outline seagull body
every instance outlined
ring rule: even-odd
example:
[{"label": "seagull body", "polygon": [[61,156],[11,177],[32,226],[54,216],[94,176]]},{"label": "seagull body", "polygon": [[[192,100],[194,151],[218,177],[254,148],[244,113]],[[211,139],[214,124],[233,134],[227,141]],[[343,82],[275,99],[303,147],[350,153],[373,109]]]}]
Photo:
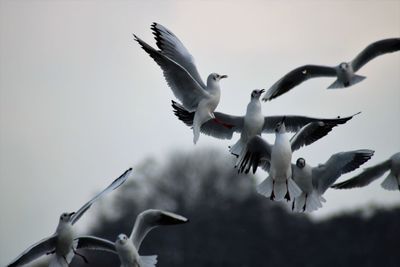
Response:
[{"label": "seagull body", "polygon": [[301,194],[301,190],[292,178],[293,177],[291,163],[292,153],[305,145],[308,145],[328,134],[337,124],[326,124],[322,122],[313,122],[306,125],[289,140],[286,134],[284,120],[276,125],[276,136],[274,145],[270,145],[267,141],[258,136],[253,137],[248,143],[245,150],[239,157],[238,162],[238,171],[248,173],[251,167],[254,173],[259,165],[269,172],[269,176],[262,182],[258,185],[257,189],[258,193],[277,201],[285,199],[289,201]]},{"label": "seagull body", "polygon": [[350,179],[340,183],[333,185],[332,188],[339,189],[346,189],[365,186],[384,175],[388,170],[389,172],[388,176],[382,181],[381,185],[384,189],[393,191],[394,190],[400,190],[400,152],[393,155],[388,159],[378,164],[371,167],[367,168],[360,174]]},{"label": "seagull body", "polygon": [[200,128],[203,123],[215,118],[213,113],[218,105],[220,100],[220,88],[219,84],[220,80],[227,77],[227,75],[220,75],[216,73],[212,73],[208,76],[206,85],[202,80],[195,65],[194,59],[183,44],[170,30],[158,23],[153,23],[151,28],[155,37],[157,46],[159,50],[155,49],[139,38],[134,34],[135,39],[140,45],[155,61],[161,68],[168,84],[176,97],[181,101],[183,106],[188,110],[195,113],[193,123],[194,144],[198,141],[200,133]]},{"label": "seagull body", "polygon": [[371,150],[364,149],[337,153],[332,155],[326,163],[313,167],[306,163],[305,158],[299,158],[296,162],[296,164],[292,164],[292,169],[293,179],[300,188],[302,192],[299,196],[295,197],[292,203],[292,210],[299,212],[303,211],[307,212],[311,212],[320,208],[325,200],[322,196],[329,187],[342,175],[358,168],[372,157],[375,152]]},{"label": "seagull body", "polygon": [[246,113],[244,117],[243,127],[240,138],[230,149],[231,153],[237,156],[241,154],[243,149],[247,144],[248,140],[257,135],[261,135],[263,129],[264,123],[264,117],[262,114],[260,98],[261,94],[265,91],[262,89],[260,90],[253,90],[249,104],[247,106]]},{"label": "seagull body", "polygon": [[[230,152],[235,155],[238,156],[245,147],[247,142],[255,135],[260,135],[263,133],[274,133],[277,124],[285,117],[285,127],[287,132],[296,132],[309,123],[314,122],[323,122],[327,124],[343,124],[359,113],[350,116],[341,118],[339,117],[332,119],[310,117],[289,115],[283,116],[263,116],[261,110],[261,104],[257,95],[263,92],[263,90],[254,90],[252,93],[252,97],[250,103],[248,104],[245,116],[234,116],[219,112],[214,112],[215,120],[210,120],[202,124],[200,129],[202,133],[221,139],[231,139],[235,132],[241,134],[240,139],[230,148]],[[178,118],[180,120],[190,127],[194,127],[194,121],[195,113],[188,110],[182,105],[174,101],[172,101],[173,112]]]},{"label": "seagull body", "polygon": [[132,169],[128,169],[119,177],[115,180],[105,189],[99,193],[89,201],[82,206],[77,212],[68,213],[64,213],[60,216],[58,225],[54,234],[53,235],[38,242],[27,249],[22,253],[12,262],[7,267],[20,266],[26,264],[43,255],[50,254],[54,254],[51,259],[49,266],[52,267],[61,267],[68,266],[75,254],[80,255],[86,262],[86,259],[75,251],[77,244],[74,240],[75,236],[74,228],[73,226],[80,218],[91,206],[94,202],[104,195],[114,190],[124,183],[131,173]]},{"label": "seagull body", "polygon": [[156,227],[163,225],[170,225],[186,223],[188,220],[184,217],[174,213],[154,209],[150,209],[139,214],[136,220],[130,237],[124,234],[120,234],[114,243],[104,239],[92,236],[82,236],[75,239],[78,243],[77,248],[82,249],[100,250],[118,254],[121,263],[121,267],[154,267],[157,262],[157,255],[147,256],[140,256],[138,252],[140,247],[141,243],[149,231]]},{"label": "seagull body", "polygon": [[358,75],[355,73],[371,60],[383,54],[395,52],[400,50],[400,38],[392,38],[388,39],[384,39],[373,43],[369,45],[362,51],[350,62],[343,62],[334,67],[329,66],[311,65],[305,65],[292,70],[276,82],[267,92],[262,99],[265,101],[271,100],[287,92],[308,79],[320,77],[335,77],[338,79],[327,88],[330,89],[335,89],[348,87],[358,83],[365,79],[366,77]]}]

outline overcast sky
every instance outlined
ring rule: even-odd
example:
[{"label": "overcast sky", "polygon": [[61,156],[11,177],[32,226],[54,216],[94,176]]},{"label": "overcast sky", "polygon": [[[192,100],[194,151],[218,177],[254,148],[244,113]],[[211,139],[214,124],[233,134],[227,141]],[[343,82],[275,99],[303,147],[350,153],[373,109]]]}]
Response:
[{"label": "overcast sky", "polygon": [[[167,26],[179,37],[195,58],[204,81],[211,71],[229,75],[228,79],[221,81],[222,95],[218,111],[238,115],[244,114],[252,89],[267,88],[288,71],[306,63],[334,65],[351,59],[368,44],[379,39],[400,36],[400,1],[236,1],[31,1],[0,1],[0,261],[0,266],[7,263],[34,242],[54,232],[61,212],[75,210],[129,167],[140,163],[148,157],[157,157],[161,162],[172,149],[198,150],[205,147],[216,147],[227,150],[227,146],[237,141],[221,141],[202,135],[197,145],[193,147],[191,130],[175,118],[171,111],[170,102],[174,97],[163,78],[161,70],[153,61],[133,40],[132,32],[154,45],[150,29],[151,22],[155,21]],[[363,148],[376,149],[376,154],[365,166],[378,163],[400,150],[400,53],[379,57],[360,70],[359,74],[369,77],[364,81],[346,90],[325,90],[334,79],[317,79],[308,81],[289,93],[262,106],[264,115],[283,114],[294,114],[324,117],[346,116],[362,111],[360,115],[343,126],[335,128],[328,137],[294,154],[294,158],[302,156],[313,165],[325,162],[332,153]],[[390,206],[400,204],[400,193],[382,190],[378,181],[365,188],[349,191],[327,191],[325,207],[314,214],[319,217],[373,205]],[[92,210],[78,223],[81,230],[88,221]],[[266,177],[266,173],[260,172],[260,177]],[[268,140],[273,141],[273,136],[267,136]]]}]

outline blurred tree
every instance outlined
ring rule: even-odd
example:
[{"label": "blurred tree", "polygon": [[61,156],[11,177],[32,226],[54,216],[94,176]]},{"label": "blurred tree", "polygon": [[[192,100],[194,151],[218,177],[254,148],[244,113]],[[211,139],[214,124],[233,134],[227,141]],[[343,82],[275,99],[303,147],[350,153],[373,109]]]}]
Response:
[{"label": "blurred tree", "polygon": [[[254,176],[238,175],[234,167],[234,159],[221,152],[213,150],[195,150],[189,153],[176,152],[172,153],[165,164],[160,164],[150,158],[134,170],[134,176],[119,191],[112,203],[103,203],[104,211],[99,215],[91,229],[91,234],[114,241],[119,233],[130,234],[137,214],[148,208],[157,208],[176,212],[189,218],[190,222],[184,225],[163,227],[153,230],[144,241],[140,250],[141,255],[159,254],[158,266],[190,267],[205,266],[211,267],[306,266],[400,266],[397,259],[398,247],[395,242],[400,238],[398,223],[400,219],[400,209],[376,212],[367,218],[360,213],[348,214],[320,222],[313,222],[306,215],[289,213],[285,204],[272,202],[256,193]],[[101,252],[85,251],[90,265],[82,263],[81,259],[75,257],[72,266],[119,266],[119,261],[116,255]]]}]

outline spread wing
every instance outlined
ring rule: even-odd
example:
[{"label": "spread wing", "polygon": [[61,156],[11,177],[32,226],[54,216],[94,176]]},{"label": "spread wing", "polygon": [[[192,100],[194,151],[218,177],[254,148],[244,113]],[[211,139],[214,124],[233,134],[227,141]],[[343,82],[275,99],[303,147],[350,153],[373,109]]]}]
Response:
[{"label": "spread wing", "polygon": [[311,122],[305,126],[290,139],[292,151],[296,151],[297,150],[303,146],[311,144],[325,136],[331,131],[333,127],[337,126],[337,124],[333,123],[330,124],[322,122]]},{"label": "spread wing", "polygon": [[365,186],[369,184],[380,177],[391,168],[391,160],[389,159],[387,160],[374,166],[365,169],[363,172],[356,176],[343,182],[333,185],[332,188],[339,189],[346,189]]},{"label": "spread wing", "polygon": [[271,155],[272,147],[267,141],[263,139],[259,136],[254,136],[249,140],[245,149],[243,153],[239,156],[237,165],[238,167],[238,172],[243,172],[248,173],[252,167],[252,172],[255,173],[259,165],[262,165],[262,168],[269,171]]},{"label": "spread wing", "polygon": [[195,111],[200,100],[207,96],[208,94],[201,85],[196,80],[185,68],[178,63],[171,59],[161,51],[157,51],[152,47],[136,36],[134,35],[135,39],[141,46],[155,61],[161,68],[163,72],[165,78],[169,86],[173,92],[176,97],[181,101],[186,109],[190,111]]},{"label": "spread wing", "polygon": [[309,123],[316,122],[320,121],[326,124],[334,124],[338,125],[340,124],[344,124],[355,116],[360,113],[357,113],[351,116],[345,117],[339,117],[332,119],[316,118],[312,117],[300,116],[291,115],[283,116],[266,116],[264,120],[263,133],[274,133],[277,123],[281,122],[285,116],[285,126],[287,132],[296,132]]},{"label": "spread wing", "polygon": [[57,235],[55,234],[51,236],[44,239],[43,239],[30,247],[23,252],[14,260],[8,265],[6,266],[11,267],[18,266],[26,264],[36,259],[41,256],[54,251],[56,245]]},{"label": "spread wing", "polygon": [[351,62],[354,71],[356,71],[363,67],[364,65],[374,58],[384,54],[389,53],[395,52],[400,50],[400,38],[389,38],[391,39],[386,39],[375,42],[369,45],[354,58]]},{"label": "spread wing", "polygon": [[337,153],[331,156],[326,163],[313,168],[312,173],[313,185],[321,195],[342,175],[346,173],[350,172],[358,168],[372,157],[375,151],[370,150],[362,149],[364,150],[359,150],[344,152]]},{"label": "spread wing", "polygon": [[190,75],[195,79],[202,88],[206,88],[206,86],[202,80],[195,65],[195,61],[193,57],[186,48],[180,40],[168,29],[162,25],[157,23],[153,23],[151,27],[156,40],[157,47],[161,50],[163,54],[177,63],[187,70]]},{"label": "spread wing", "polygon": [[[201,127],[201,132],[205,134],[216,138],[223,139],[231,139],[234,132],[241,132],[243,128],[244,121],[244,117],[240,116],[234,116],[226,114],[219,112],[214,112],[216,120],[212,119],[204,123]],[[188,126],[191,127],[193,126],[194,112],[190,112],[186,110],[183,106],[176,102],[172,100],[172,105],[174,114],[183,122]]]},{"label": "spread wing", "polygon": [[280,79],[268,89],[262,100],[266,101],[271,100],[287,92],[298,85],[307,80],[312,78],[323,77],[336,77],[336,71],[334,67],[323,66],[313,65],[304,65],[293,70],[288,73]]},{"label": "spread wing", "polygon": [[170,212],[160,210],[151,209],[144,211],[138,215],[133,228],[130,238],[138,251],[143,240],[149,231],[156,227],[163,225],[170,225],[187,223],[188,219],[180,215]]},{"label": "spread wing", "polygon": [[95,196],[89,201],[82,206],[73,216],[70,223],[75,224],[77,220],[78,221],[81,216],[89,209],[94,202],[104,195],[114,190],[124,183],[131,173],[132,172],[132,168],[130,168],[124,172],[121,176],[116,179],[106,188]]},{"label": "spread wing", "polygon": [[109,252],[116,254],[117,254],[116,250],[115,245],[114,243],[108,240],[92,236],[81,236],[75,239],[76,240],[78,241],[77,249],[97,250]]}]

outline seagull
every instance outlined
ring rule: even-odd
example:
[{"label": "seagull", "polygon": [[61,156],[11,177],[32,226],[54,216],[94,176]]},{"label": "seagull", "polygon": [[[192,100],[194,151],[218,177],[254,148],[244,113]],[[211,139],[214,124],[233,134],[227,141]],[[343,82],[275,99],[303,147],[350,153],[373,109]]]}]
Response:
[{"label": "seagull", "polygon": [[374,153],[374,150],[363,149],[359,150],[343,152],[334,154],[323,164],[313,167],[307,164],[305,158],[298,158],[296,164],[292,164],[292,178],[300,188],[302,192],[299,196],[295,197],[292,203],[292,210],[299,212],[311,212],[320,208],[325,200],[322,196],[329,187],[342,175],[358,168],[372,157]]},{"label": "seagull", "polygon": [[264,101],[271,100],[287,92],[308,79],[320,77],[336,77],[337,79],[334,83],[329,86],[328,89],[333,89],[349,87],[364,80],[367,77],[354,74],[371,60],[383,54],[395,52],[400,50],[400,38],[391,38],[389,39],[384,39],[373,43],[369,45],[362,51],[350,62],[343,62],[334,67],[329,66],[311,65],[305,65],[292,70],[276,82],[266,93],[263,98]]},{"label": "seagull", "polygon": [[220,80],[228,76],[215,73],[211,73],[207,79],[207,84],[204,84],[199,74],[192,56],[182,43],[170,30],[158,23],[153,23],[151,27],[156,40],[156,45],[161,50],[156,50],[134,34],[135,39],[140,45],[155,61],[161,68],[168,84],[174,94],[182,103],[185,108],[190,111],[195,113],[194,119],[193,130],[194,137],[192,141],[196,144],[199,138],[201,125],[207,121],[215,118],[213,113],[220,101]]},{"label": "seagull", "polygon": [[115,243],[104,239],[92,236],[81,236],[74,240],[78,241],[77,249],[81,249],[100,250],[118,254],[121,263],[121,267],[154,267],[157,262],[157,255],[149,256],[139,256],[138,252],[142,241],[150,230],[156,227],[164,225],[182,224],[188,222],[188,219],[177,214],[165,211],[153,209],[149,209],[139,214],[136,220],[131,234],[129,238],[124,234],[119,234]]},{"label": "seagull", "polygon": [[396,190],[400,190],[400,152],[393,155],[388,159],[374,166],[367,168],[360,174],[350,179],[340,183],[333,185],[332,188],[339,189],[347,189],[357,187],[361,187],[365,186],[369,184],[380,177],[389,170],[389,174],[381,184],[384,189],[392,191]]},{"label": "seagull", "polygon": [[[291,132],[297,132],[304,126],[310,122],[321,121],[325,123],[343,124],[345,123],[359,113],[343,118],[338,117],[333,119],[328,119],[299,116],[285,115],[287,116],[271,116],[263,117],[261,108],[260,95],[264,93],[264,89],[259,90],[257,89],[252,91],[250,102],[248,103],[245,116],[234,116],[218,112],[213,112],[218,122],[211,120],[205,123],[201,127],[201,132],[219,139],[231,139],[234,132],[240,133],[241,135],[239,140],[234,145],[230,147],[230,152],[236,156],[240,155],[247,143],[253,136],[260,135],[263,133],[273,133],[276,125],[279,122],[285,117],[285,123],[286,131]],[[193,123],[195,115],[194,112],[188,111],[185,107],[174,101],[172,101],[173,112],[177,117],[189,127],[193,127]]]},{"label": "seagull", "polygon": [[285,119],[276,125],[276,133],[275,142],[273,146],[259,136],[253,137],[248,143],[245,150],[238,158],[238,171],[248,173],[251,167],[254,173],[261,163],[262,168],[269,172],[269,176],[257,186],[257,192],[273,200],[280,201],[284,199],[289,201],[293,198],[297,197],[301,194],[301,190],[292,178],[292,167],[291,165],[292,153],[305,145],[308,145],[327,135],[337,124],[320,122],[312,122],[303,127],[289,140],[285,128]]},{"label": "seagull", "polygon": [[97,200],[104,195],[114,190],[123,184],[130,175],[132,171],[131,168],[127,170],[119,177],[115,180],[106,188],[95,196],[81,207],[78,211],[69,213],[67,212],[61,214],[58,225],[54,234],[49,237],[43,239],[30,247],[20,254],[17,258],[7,265],[9,267],[20,266],[28,263],[43,255],[54,254],[49,265],[51,267],[61,267],[68,266],[75,254],[81,257],[86,263],[87,261],[83,255],[77,253],[76,248],[77,244],[74,240],[75,235],[73,226],[91,206]]}]

